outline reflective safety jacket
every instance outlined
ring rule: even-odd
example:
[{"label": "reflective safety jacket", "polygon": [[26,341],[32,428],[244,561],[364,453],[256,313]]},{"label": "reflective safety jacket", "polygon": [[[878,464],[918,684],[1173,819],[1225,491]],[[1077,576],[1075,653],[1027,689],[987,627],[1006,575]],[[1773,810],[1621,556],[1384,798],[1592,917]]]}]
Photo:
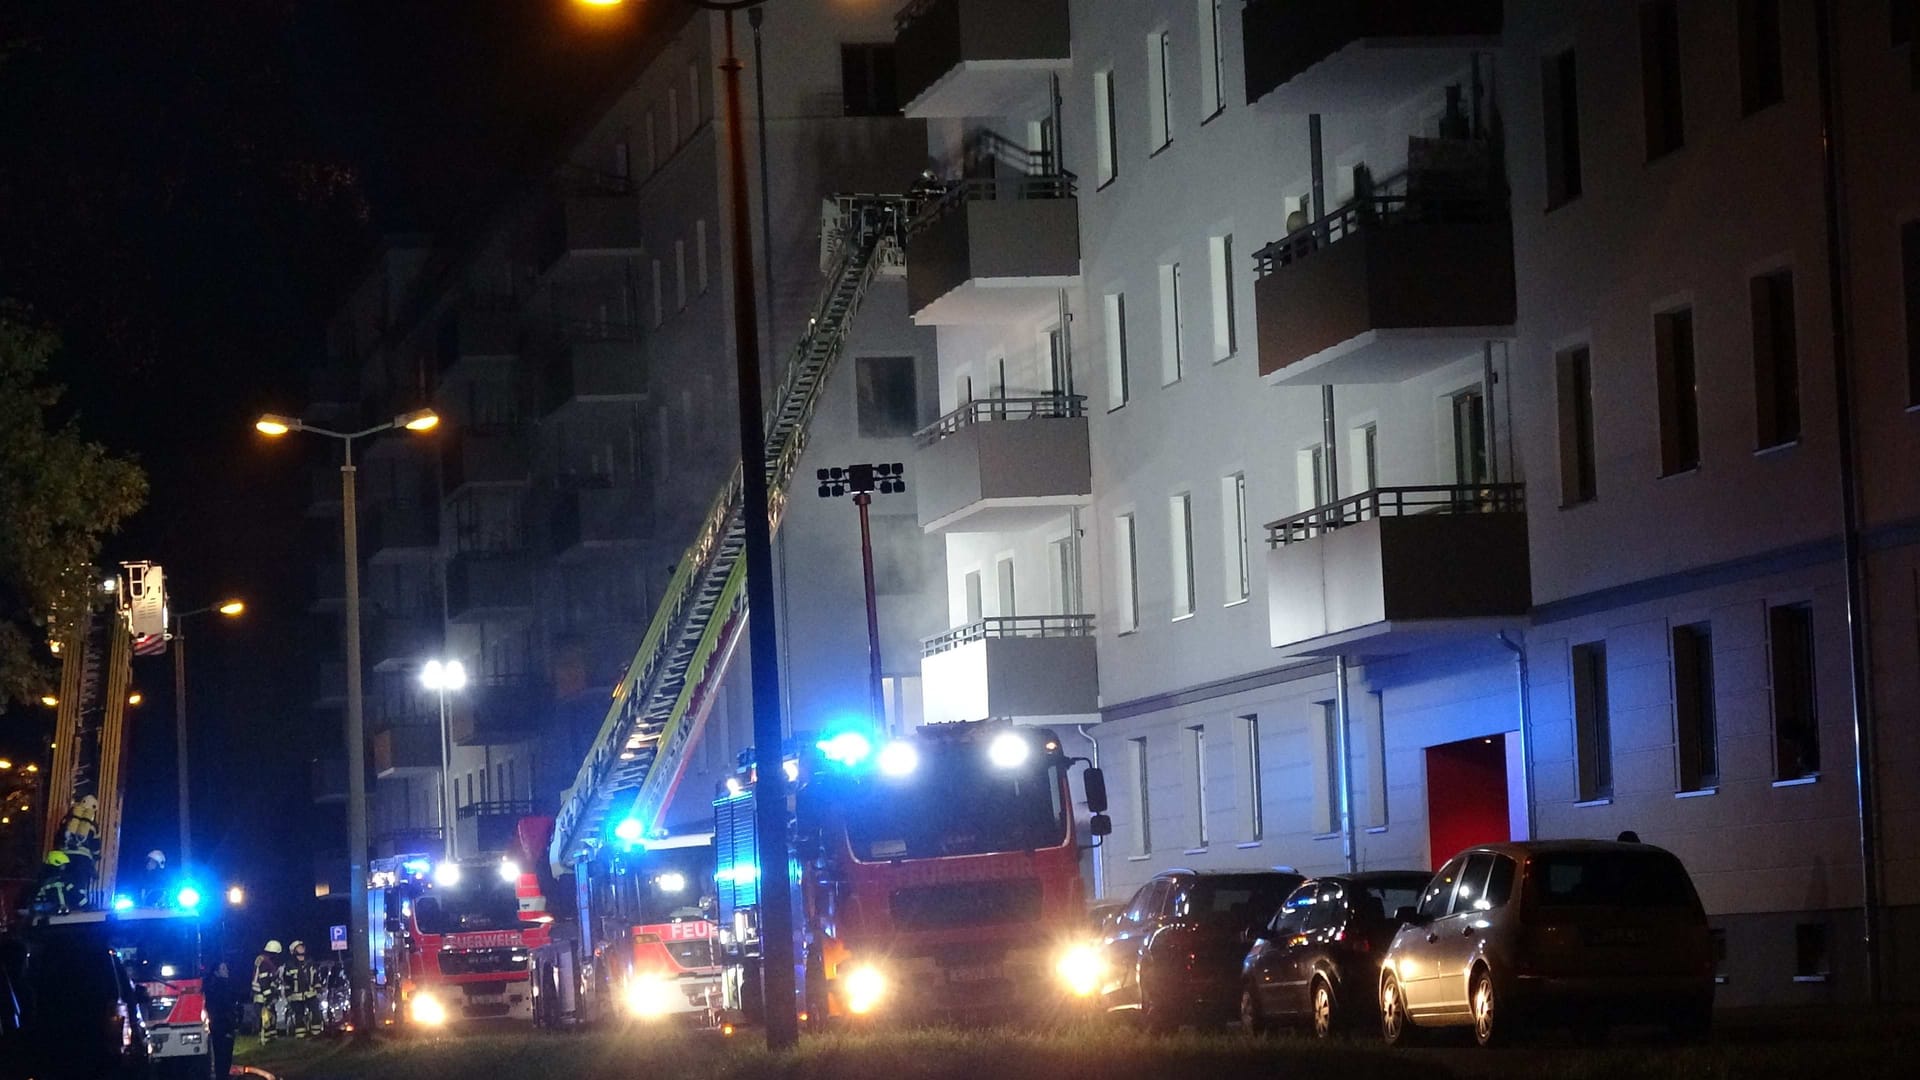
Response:
[{"label": "reflective safety jacket", "polygon": [[281,970],[281,982],[290,1000],[305,1000],[317,997],[318,975],[316,966],[309,960],[296,958],[286,961]]}]

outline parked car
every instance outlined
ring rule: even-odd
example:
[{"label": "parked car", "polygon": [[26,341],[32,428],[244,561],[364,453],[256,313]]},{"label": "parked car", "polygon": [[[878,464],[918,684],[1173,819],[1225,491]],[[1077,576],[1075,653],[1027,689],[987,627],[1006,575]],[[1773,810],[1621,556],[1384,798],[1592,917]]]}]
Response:
[{"label": "parked car", "polygon": [[1642,843],[1568,840],[1487,845],[1460,853],[1437,872],[1387,949],[1380,976],[1381,1032],[1389,1043],[1406,1043],[1427,1027],[1471,1025],[1481,1046],[1497,1044],[1531,1023],[1570,1022],[1598,1038],[1615,1022],[1664,1023],[1681,1036],[1698,1037],[1710,1027],[1714,986],[1711,938],[1703,908],[1683,864],[1668,851]]},{"label": "parked car", "polygon": [[1377,985],[1380,961],[1400,924],[1394,916],[1401,908],[1415,908],[1432,875],[1425,871],[1376,871],[1311,879],[1298,886],[1260,932],[1244,959],[1240,1014],[1244,1028],[1258,1033],[1275,1023],[1311,1026],[1315,1035],[1325,1039],[1340,1030],[1372,1022],[1378,1016]]},{"label": "parked car", "polygon": [[1180,868],[1163,872],[1137,890],[1125,909],[1111,919],[1101,944],[1103,975],[1100,1000],[1109,1011],[1134,1010],[1149,1028],[1168,1029],[1184,1023],[1231,1019],[1237,1002],[1241,962],[1251,940],[1289,893],[1304,880],[1300,874],[1282,871],[1199,872]]},{"label": "parked car", "polygon": [[24,966],[24,996],[18,1060],[25,1075],[46,1080],[146,1080],[151,1074],[151,1057],[141,995],[104,941],[75,927],[47,931],[37,930],[30,939]]}]

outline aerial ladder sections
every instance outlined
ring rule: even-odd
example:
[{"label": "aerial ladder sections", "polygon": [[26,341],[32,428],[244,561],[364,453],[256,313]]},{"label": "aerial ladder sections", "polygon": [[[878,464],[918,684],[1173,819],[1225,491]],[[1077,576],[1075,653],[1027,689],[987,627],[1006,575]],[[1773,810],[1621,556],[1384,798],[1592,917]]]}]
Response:
[{"label": "aerial ladder sections", "polygon": [[[746,614],[742,474],[737,465],[713,502],[694,541],[681,560],[571,787],[563,794],[549,855],[556,874],[564,873],[599,841],[613,798],[637,790],[630,816],[639,822],[643,836],[652,834],[681,774],[742,631]],[[769,526],[777,530],[784,514],[788,484],[801,456],[820,393],[840,355],[856,313],[878,266],[897,255],[913,203],[909,197],[890,195],[839,196],[823,240],[826,284],[786,369],[767,419],[763,467],[767,472]]]}]

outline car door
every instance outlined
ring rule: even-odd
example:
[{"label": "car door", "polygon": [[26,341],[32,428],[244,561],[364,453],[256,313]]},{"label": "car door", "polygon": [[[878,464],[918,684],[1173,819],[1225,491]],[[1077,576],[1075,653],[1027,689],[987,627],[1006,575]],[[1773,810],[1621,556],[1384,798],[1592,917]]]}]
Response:
[{"label": "car door", "polygon": [[1298,952],[1302,988],[1299,998],[1303,1010],[1310,1016],[1310,982],[1316,974],[1327,974],[1334,985],[1339,981],[1329,975],[1349,913],[1347,898],[1348,884],[1338,878],[1321,882],[1317,899],[1307,921],[1304,944]]},{"label": "car door", "polygon": [[1429,999],[1432,1008],[1438,1013],[1465,1013],[1469,1008],[1468,971],[1484,945],[1484,935],[1489,926],[1485,895],[1495,856],[1488,852],[1475,852],[1468,855],[1455,886],[1454,897],[1449,913],[1428,926],[1428,939],[1434,964],[1432,993]]},{"label": "car door", "polygon": [[1263,933],[1265,945],[1250,975],[1255,992],[1267,1016],[1281,1017],[1298,1015],[1302,1007],[1297,953],[1299,945],[1303,942],[1306,923],[1316,900],[1318,885],[1310,882],[1298,887],[1288,896]]},{"label": "car door", "polygon": [[1155,878],[1140,887],[1117,919],[1105,942],[1106,982],[1103,988],[1103,996],[1109,1006],[1137,1004],[1139,999],[1136,979],[1142,952],[1153,928],[1161,902],[1171,886],[1166,878]]},{"label": "car door", "polygon": [[1396,937],[1393,953],[1394,970],[1409,1012],[1416,1015],[1431,1011],[1437,989],[1438,954],[1440,950],[1440,925],[1451,912],[1457,884],[1466,861],[1465,856],[1457,856],[1436,872],[1423,894],[1417,910],[1418,924],[1403,928]]}]

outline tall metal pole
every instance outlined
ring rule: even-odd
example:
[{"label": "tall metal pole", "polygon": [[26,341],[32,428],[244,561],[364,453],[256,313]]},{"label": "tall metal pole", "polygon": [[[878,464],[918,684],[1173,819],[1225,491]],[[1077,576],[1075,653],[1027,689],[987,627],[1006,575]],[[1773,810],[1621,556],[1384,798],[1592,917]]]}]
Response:
[{"label": "tall metal pole", "polygon": [[357,1040],[373,1038],[371,987],[367,865],[368,831],[365,779],[366,768],[363,717],[355,475],[351,439],[345,439],[342,475],[346,669],[347,691],[346,755],[348,797],[349,929],[351,1005]]},{"label": "tall metal pole", "polygon": [[869,492],[857,492],[853,500],[858,508],[861,534],[861,545],[869,652],[870,707],[876,729],[886,727],[882,662],[877,613],[876,587],[870,527],[869,508],[872,498]]},{"label": "tall metal pole", "polygon": [[784,738],[765,455],[765,444],[749,202],[744,156],[740,78],[741,63],[736,54],[733,11],[723,13],[725,56],[720,66],[724,74],[728,190],[742,478],[743,517],[754,738],[757,759],[756,804],[763,957],[762,983],[768,1047],[786,1049],[798,1042],[795,990],[793,923],[789,875],[787,786],[782,762]]},{"label": "tall metal pole", "polygon": [[457,843],[455,838],[454,805],[450,767],[450,732],[446,690],[444,686],[437,688],[439,713],[441,764],[440,803],[440,822],[443,832],[443,849],[447,860],[457,859]]},{"label": "tall metal pole", "polygon": [[174,647],[174,686],[178,799],[178,857],[177,864],[184,874],[192,867],[190,816],[188,732],[185,692],[185,618],[175,620]]}]

